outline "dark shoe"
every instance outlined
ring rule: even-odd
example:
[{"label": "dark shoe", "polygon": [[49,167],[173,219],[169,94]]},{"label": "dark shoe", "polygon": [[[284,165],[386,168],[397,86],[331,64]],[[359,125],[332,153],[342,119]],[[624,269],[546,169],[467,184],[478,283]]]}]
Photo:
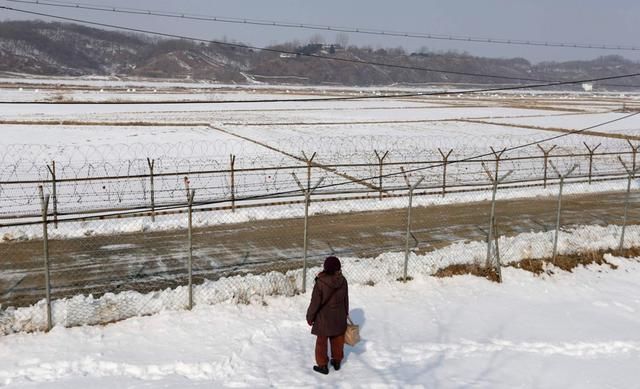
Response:
[{"label": "dark shoe", "polygon": [[324,366],[313,366],[313,370],[319,373],[327,375],[329,372],[329,370],[327,366],[326,365]]},{"label": "dark shoe", "polygon": [[336,371],[340,370],[341,364],[341,362],[340,361],[332,360],[330,362],[332,366],[333,366]]}]

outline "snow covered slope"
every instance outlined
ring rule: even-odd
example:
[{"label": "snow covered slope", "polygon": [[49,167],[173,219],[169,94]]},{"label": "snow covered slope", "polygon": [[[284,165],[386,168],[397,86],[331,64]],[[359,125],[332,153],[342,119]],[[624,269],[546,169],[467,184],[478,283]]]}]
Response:
[{"label": "snow covered slope", "polygon": [[264,302],[247,305],[227,304],[196,307],[193,311],[165,312],[155,316],[136,318],[103,327],[56,328],[50,333],[12,335],[0,338],[0,386],[15,388],[130,388],[293,387],[418,387],[441,388],[629,388],[638,386],[637,366],[640,362],[640,297],[640,263],[636,260],[607,257],[618,269],[596,266],[578,269],[572,273],[556,271],[554,275],[538,277],[524,271],[506,268],[504,285],[469,276],[441,279],[420,276],[406,284],[391,282],[369,286],[353,284],[351,288],[351,317],[361,325],[363,341],[354,348],[346,347],[346,360],[341,371],[322,376],[312,371],[314,341],[303,318],[310,294],[293,297],[265,297]]}]

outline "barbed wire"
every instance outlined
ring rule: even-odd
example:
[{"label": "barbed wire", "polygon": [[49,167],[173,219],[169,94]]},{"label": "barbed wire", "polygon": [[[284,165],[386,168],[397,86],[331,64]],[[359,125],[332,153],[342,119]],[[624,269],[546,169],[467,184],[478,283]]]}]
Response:
[{"label": "barbed wire", "polygon": [[142,16],[155,16],[178,19],[247,25],[254,25],[266,27],[274,27],[336,32],[359,34],[435,40],[461,41],[467,43],[483,43],[507,45],[516,45],[554,47],[559,47],[571,49],[591,49],[629,51],[640,51],[640,47],[631,45],[611,44],[600,44],[577,42],[537,41],[533,40],[502,38],[493,38],[473,36],[462,36],[458,35],[399,31],[348,26],[335,26],[271,20],[217,16],[171,11],[164,11],[138,8],[118,7],[112,5],[96,4],[90,4],[78,2],[27,0],[5,0],[13,3],[88,10],[95,11],[130,14]]},{"label": "barbed wire", "polygon": [[[291,173],[304,177],[310,172],[313,180],[323,179],[324,185],[342,184],[340,190],[324,190],[328,194],[347,194],[367,192],[379,192],[404,187],[405,183],[399,168],[408,169],[408,176],[423,175],[432,186],[443,185],[468,186],[487,182],[482,161],[492,166],[498,153],[517,144],[518,139],[500,137],[493,146],[480,146],[488,140],[480,138],[466,138],[465,144],[453,144],[444,137],[416,137],[411,139],[389,136],[327,137],[275,139],[273,143],[276,151],[264,154],[233,154],[236,142],[160,144],[139,145],[75,146],[56,150],[55,181],[51,171],[53,160],[41,157],[39,161],[31,159],[33,155],[53,150],[44,145],[9,145],[0,150],[4,164],[0,166],[0,218],[16,218],[37,215],[40,209],[40,198],[36,187],[43,185],[46,193],[53,194],[55,185],[57,211],[61,214],[85,213],[98,210],[128,209],[179,203],[186,198],[185,176],[189,182],[189,188],[197,190],[199,199],[218,201],[281,193],[295,194],[299,189]],[[627,142],[619,139],[604,139],[597,146],[590,137],[577,134],[556,147],[550,157],[559,165],[579,165],[576,175],[602,176],[620,174],[623,170],[616,158],[636,155]],[[514,150],[499,156],[501,171],[513,170],[512,181],[537,180],[545,178],[542,150],[528,148]],[[441,168],[423,170],[428,165],[442,165],[445,152],[450,163],[444,179]],[[472,156],[487,152],[493,149],[497,155],[468,160]],[[585,140],[591,140],[591,147],[598,146],[597,153],[589,154]],[[304,158],[315,154],[310,171]],[[120,156],[137,156],[133,159],[115,160]],[[384,180],[377,177],[382,171]]]}]

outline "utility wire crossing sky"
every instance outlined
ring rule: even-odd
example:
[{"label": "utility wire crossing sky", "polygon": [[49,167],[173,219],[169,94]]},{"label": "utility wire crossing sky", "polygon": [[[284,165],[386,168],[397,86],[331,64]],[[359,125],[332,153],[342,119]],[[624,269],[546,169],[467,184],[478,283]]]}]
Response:
[{"label": "utility wire crossing sky", "polygon": [[[138,0],[134,8],[130,8],[131,2],[122,0],[85,0],[81,2],[48,0],[34,4],[35,0],[21,0],[25,9],[43,12],[66,6],[65,16],[98,20],[105,23],[116,23],[147,29],[161,29],[169,33],[195,35],[211,39],[225,39],[261,46],[296,40],[303,43],[313,39],[334,43],[340,35],[340,40],[359,45],[369,45],[374,48],[402,46],[410,51],[427,50],[438,51],[449,50],[466,51],[474,55],[497,57],[521,57],[534,61],[551,60],[591,59],[604,55],[619,54],[634,60],[640,60],[640,52],[634,37],[640,35],[640,27],[635,16],[640,14],[640,3],[628,0],[614,0],[607,2],[584,0],[517,2],[505,0],[485,0],[481,2],[454,0],[450,1],[408,0],[401,4],[383,1],[369,0],[306,2],[290,0],[242,0],[213,4],[209,1],[195,0],[179,3],[164,1]],[[87,8],[107,8],[132,11],[152,11],[151,15],[93,10]],[[166,16],[156,16],[152,13],[192,16],[192,18],[173,18],[169,24]],[[31,19],[27,17],[3,11],[4,19]],[[0,4],[16,6],[16,1],[0,0]],[[227,22],[212,23],[211,17],[221,18]],[[357,29],[366,31],[355,33],[346,33]],[[579,51],[571,46],[583,47]]]}]

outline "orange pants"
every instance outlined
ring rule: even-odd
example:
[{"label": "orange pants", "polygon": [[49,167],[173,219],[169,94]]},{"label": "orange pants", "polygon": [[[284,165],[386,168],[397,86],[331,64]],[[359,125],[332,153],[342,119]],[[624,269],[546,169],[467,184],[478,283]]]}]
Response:
[{"label": "orange pants", "polygon": [[344,334],[337,336],[330,337],[324,336],[317,336],[315,350],[315,354],[316,362],[318,366],[327,366],[329,361],[327,353],[328,349],[328,342],[330,342],[331,348],[331,359],[339,362],[342,361],[344,355],[343,351],[345,340]]}]

